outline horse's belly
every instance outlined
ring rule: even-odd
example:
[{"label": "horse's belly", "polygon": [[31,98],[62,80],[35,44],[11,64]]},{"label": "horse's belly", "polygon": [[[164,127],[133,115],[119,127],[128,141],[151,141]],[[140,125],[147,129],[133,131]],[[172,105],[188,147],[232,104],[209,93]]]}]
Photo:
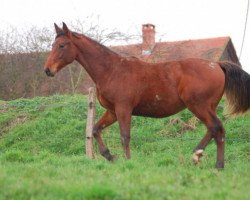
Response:
[{"label": "horse's belly", "polygon": [[179,112],[185,108],[185,105],[180,101],[171,102],[158,100],[157,101],[149,102],[142,102],[137,105],[133,110],[132,114],[138,116],[153,117],[157,118],[166,117],[175,114]]}]

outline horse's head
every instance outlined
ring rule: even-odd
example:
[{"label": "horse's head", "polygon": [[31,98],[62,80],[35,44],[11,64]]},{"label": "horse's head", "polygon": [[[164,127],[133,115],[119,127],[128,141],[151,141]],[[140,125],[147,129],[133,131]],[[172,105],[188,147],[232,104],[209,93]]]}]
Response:
[{"label": "horse's head", "polygon": [[56,24],[54,24],[56,33],[56,37],[54,42],[52,46],[52,49],[49,55],[45,65],[44,67],[45,73],[49,76],[53,76],[61,69],[75,60],[77,55],[77,50],[71,39],[72,39],[72,33],[68,28],[64,22],[63,25],[63,29],[59,28]]}]

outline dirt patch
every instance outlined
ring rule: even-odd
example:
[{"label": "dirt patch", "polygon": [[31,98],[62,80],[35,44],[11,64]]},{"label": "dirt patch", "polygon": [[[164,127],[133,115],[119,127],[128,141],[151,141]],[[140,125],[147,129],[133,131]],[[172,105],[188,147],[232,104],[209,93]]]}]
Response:
[{"label": "dirt patch", "polygon": [[15,118],[5,122],[2,124],[1,125],[0,129],[1,129],[0,133],[0,137],[4,135],[6,133],[12,128],[20,124],[22,124],[28,120],[29,118],[29,117],[25,115],[21,115],[19,116],[18,116]]},{"label": "dirt patch", "polygon": [[195,117],[190,118],[187,122],[188,123],[184,123],[182,126],[183,131],[191,130],[195,130],[199,122],[199,119],[198,118],[194,116]]},{"label": "dirt patch", "polygon": [[169,125],[174,125],[179,124],[181,127],[181,131],[179,132],[183,133],[189,130],[195,130],[198,123],[199,123],[199,119],[195,117],[190,118],[187,122],[185,122],[179,118],[175,118],[170,120],[169,123]]},{"label": "dirt patch", "polygon": [[8,111],[8,105],[5,103],[0,101],[0,113],[4,113]]},{"label": "dirt patch", "polygon": [[18,125],[23,123],[28,120],[28,116],[23,115],[19,115],[21,116],[18,116],[14,119],[9,122],[8,123],[9,128],[10,127],[14,127]]}]

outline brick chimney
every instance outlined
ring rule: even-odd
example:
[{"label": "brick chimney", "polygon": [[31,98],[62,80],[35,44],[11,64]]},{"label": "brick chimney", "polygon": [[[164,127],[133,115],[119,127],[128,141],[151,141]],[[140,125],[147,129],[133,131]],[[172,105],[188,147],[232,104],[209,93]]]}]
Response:
[{"label": "brick chimney", "polygon": [[150,55],[155,45],[155,25],[151,24],[147,23],[149,24],[143,24],[142,27],[142,39],[143,37],[142,46],[142,54],[145,55]]}]

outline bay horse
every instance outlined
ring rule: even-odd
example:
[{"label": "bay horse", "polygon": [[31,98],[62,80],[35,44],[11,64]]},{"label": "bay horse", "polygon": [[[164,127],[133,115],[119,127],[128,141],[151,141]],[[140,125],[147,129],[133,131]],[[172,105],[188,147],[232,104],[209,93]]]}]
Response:
[{"label": "bay horse", "polygon": [[132,115],[139,116],[158,118],[166,117],[177,113],[187,108],[202,122],[204,123],[207,129],[207,133],[194,150],[193,155],[193,162],[198,164],[205,148],[213,138],[217,146],[217,153],[216,168],[224,168],[225,131],[221,122],[217,116],[216,112],[216,108],[224,93],[224,91],[232,109],[232,114],[238,114],[247,112],[250,108],[250,75],[244,71],[236,64],[229,62],[213,62],[197,58],[193,58],[152,64],[133,57],[129,58],[122,57],[108,48],[94,40],[84,35],[70,31],[65,22],[61,29],[55,24],[56,37],[44,68],[46,74],[52,77],[61,69],[75,60],[79,62],[85,69],[95,83],[97,92],[97,97],[100,103],[106,110],[104,114],[95,125],[93,129],[93,134],[97,142],[101,155],[105,157],[108,161],[113,161],[115,158],[104,143],[101,134],[103,129],[118,121],[120,130],[121,142],[124,149],[125,157],[130,160],[130,139],[131,119]]}]

